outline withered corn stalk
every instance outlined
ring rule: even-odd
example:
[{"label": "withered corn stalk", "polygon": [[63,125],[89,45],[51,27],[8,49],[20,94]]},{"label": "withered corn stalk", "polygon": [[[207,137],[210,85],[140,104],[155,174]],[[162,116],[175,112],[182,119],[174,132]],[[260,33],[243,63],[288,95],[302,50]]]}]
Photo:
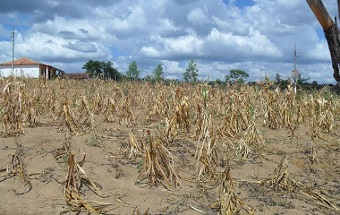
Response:
[{"label": "withered corn stalk", "polygon": [[79,129],[77,125],[73,115],[71,112],[69,104],[66,102],[65,101],[62,105],[58,115],[59,115],[59,119],[60,125],[59,124],[60,129],[63,125],[67,125],[66,126],[70,132],[77,132]]},{"label": "withered corn stalk", "polygon": [[37,123],[37,116],[38,112],[36,107],[37,97],[36,99],[36,95],[35,91],[32,97],[32,98],[27,101],[25,113],[25,120],[28,124],[30,127],[34,127]]},{"label": "withered corn stalk", "polygon": [[317,153],[316,152],[314,140],[312,140],[312,142],[310,144],[310,161],[313,163],[318,163]]},{"label": "withered corn stalk", "polygon": [[77,125],[81,126],[83,129],[86,128],[94,128],[95,126],[95,122],[93,114],[90,109],[88,102],[85,96],[84,95],[81,99],[76,102],[77,103],[76,112],[76,117]]},{"label": "withered corn stalk", "polygon": [[289,164],[286,155],[281,159],[281,160],[278,166],[276,167],[274,172],[271,178],[268,178],[261,181],[261,185],[266,185],[272,187],[276,190],[282,190],[291,191],[295,189],[296,189],[296,182],[289,177],[290,175],[290,173],[288,167]]},{"label": "withered corn stalk", "polygon": [[247,128],[247,126],[249,123],[250,117],[249,119],[250,113],[249,111],[251,106],[250,99],[246,94],[248,93],[246,92],[238,92],[231,90],[228,94],[229,98],[229,102],[224,114],[223,121],[222,125],[220,126],[218,130],[222,137],[229,137],[234,138],[242,131]]},{"label": "withered corn stalk", "polygon": [[58,96],[56,90],[51,86],[43,88],[46,90],[44,92],[40,92],[40,94],[44,95],[42,99],[44,108],[46,108],[54,121],[57,121],[61,107],[59,106],[63,105],[57,100]]},{"label": "withered corn stalk", "polygon": [[180,103],[176,105],[175,112],[173,117],[174,125],[177,127],[175,128],[181,130],[186,129],[184,130],[189,131],[190,127],[190,120],[189,122],[190,117],[189,112],[190,112],[189,107],[189,100],[187,96],[183,96],[181,99]]},{"label": "withered corn stalk", "polygon": [[228,167],[223,174],[219,190],[219,206],[220,214],[223,215],[229,215],[240,214],[242,210],[251,215],[255,214],[255,210],[250,207],[243,202],[237,195],[234,185],[233,181],[230,175],[230,166],[228,166]]},{"label": "withered corn stalk", "polygon": [[242,158],[248,158],[250,151],[249,145],[251,145],[254,147],[258,146],[255,144],[264,144],[264,140],[262,136],[256,127],[255,118],[254,116],[253,120],[246,131],[242,138],[239,140],[238,145],[235,152],[237,157]]},{"label": "withered corn stalk", "polygon": [[157,97],[151,96],[150,97],[152,98],[152,102],[150,110],[148,112],[146,119],[149,121],[153,120],[151,119],[156,119],[162,117],[167,116],[167,108],[163,105],[164,99],[162,93],[159,93],[155,96]]},{"label": "withered corn stalk", "polygon": [[[93,186],[95,192],[100,196],[103,196],[100,191],[96,184],[90,179],[75,158],[76,154],[72,154],[71,152],[68,152],[68,165],[66,179],[64,187],[64,193],[66,200],[67,205],[69,206],[72,211],[80,212],[83,208],[89,213],[95,213],[99,214],[103,213],[103,208],[104,208],[111,204],[91,204],[82,197],[80,193],[80,190],[85,181],[88,186]],[[82,162],[83,163],[85,159],[85,154]]]},{"label": "withered corn stalk", "polygon": [[293,86],[289,85],[287,91],[283,96],[280,113],[279,113],[282,118],[284,126],[290,130],[291,140],[292,141],[296,131],[299,127],[305,120],[305,119],[307,112],[306,107],[302,98],[294,93],[294,89]]},{"label": "withered corn stalk", "polygon": [[9,157],[9,161],[7,165],[7,175],[11,177],[11,176],[15,176],[18,175],[25,184],[25,188],[26,187],[28,188],[23,192],[19,193],[15,190],[13,191],[17,194],[15,195],[22,195],[28,192],[32,189],[32,185],[28,177],[27,176],[26,172],[21,163],[19,156],[17,154],[11,155],[11,154],[7,157]]},{"label": "withered corn stalk", "polygon": [[125,97],[119,102],[118,107],[118,112],[119,120],[119,124],[127,126],[133,121],[133,115],[129,104],[129,100],[128,97]]},{"label": "withered corn stalk", "polygon": [[276,167],[274,172],[271,178],[264,179],[258,182],[262,185],[267,186],[268,186],[275,189],[275,190],[279,190],[291,192],[300,193],[307,196],[312,198],[320,202],[322,205],[332,209],[336,211],[340,211],[340,208],[339,208],[324,197],[311,188],[304,186],[300,183],[290,177],[290,173],[288,168],[289,164],[286,154],[282,159],[278,166]]},{"label": "withered corn stalk", "polygon": [[21,82],[9,82],[4,88],[2,94],[2,108],[1,119],[4,130],[4,136],[15,136],[19,134],[23,134],[24,132],[22,125],[24,121],[25,108],[26,88],[25,84]]},{"label": "withered corn stalk", "polygon": [[333,103],[333,97],[331,96],[329,100],[325,100],[323,97],[317,98],[315,98],[311,97],[309,105],[310,105],[310,112],[311,118],[310,123],[311,137],[313,141],[316,138],[320,138],[324,139],[322,135],[322,131],[323,132],[329,133],[333,128],[334,120],[333,112],[334,114],[336,106]]},{"label": "withered corn stalk", "polygon": [[267,88],[264,90],[263,97],[263,101],[264,113],[264,117],[263,124],[267,127],[272,129],[276,129],[280,128],[284,125],[283,122],[282,115],[277,113],[282,112],[281,107],[281,99],[280,95],[282,95],[280,91],[281,90],[277,88],[274,92]]},{"label": "withered corn stalk", "polygon": [[[119,87],[117,86],[112,86],[112,96],[110,93],[110,97],[106,97],[98,95],[96,100],[95,103],[95,104],[99,103],[102,105],[94,105],[102,108],[102,112],[104,117],[104,121],[109,122],[113,122],[115,116],[120,109],[119,105],[123,105],[118,102],[121,101],[126,97]],[[103,99],[103,102],[99,100],[99,99]]]},{"label": "withered corn stalk", "polygon": [[195,119],[195,124],[194,135],[193,133],[192,137],[194,140],[198,140],[198,139],[202,132],[203,128],[203,124],[204,116],[206,116],[206,114],[203,114],[203,110],[204,111],[201,104],[199,103],[197,103],[197,109]]},{"label": "withered corn stalk", "polygon": [[216,168],[216,164],[218,161],[217,151],[215,147],[215,136],[214,129],[211,115],[208,117],[204,110],[202,114],[203,121],[202,124],[202,130],[197,141],[197,146],[195,156],[196,161],[197,159],[197,181],[209,181],[213,179],[217,175]]},{"label": "withered corn stalk", "polygon": [[150,131],[148,129],[147,133],[148,137],[148,147],[144,145],[144,159],[142,169],[137,179],[136,184],[148,184],[151,186],[157,186],[161,184],[168,189],[174,188],[180,185],[179,178],[175,170],[174,161],[171,153],[165,147],[162,143],[160,139],[155,141],[151,135]]},{"label": "withered corn stalk", "polygon": [[235,151],[235,153],[238,158],[247,159],[251,153],[251,148],[250,150],[249,146],[243,137],[239,140],[239,141]]},{"label": "withered corn stalk", "polygon": [[101,111],[105,110],[104,106],[105,104],[105,100],[104,93],[102,92],[95,92],[97,93],[93,93],[93,99],[92,97],[93,103],[92,101],[93,106],[92,107],[92,111],[94,114],[98,114],[102,112]]},{"label": "withered corn stalk", "polygon": [[105,122],[109,122],[109,123],[114,121],[114,117],[116,112],[116,104],[113,98],[106,98],[105,103],[105,109],[103,113],[104,119]]},{"label": "withered corn stalk", "polygon": [[144,151],[143,146],[145,145],[140,145],[135,136],[132,132],[133,131],[130,131],[129,136],[129,145],[130,149],[127,149],[125,153],[124,153],[125,155],[129,152],[128,158],[131,159],[131,158],[142,157],[144,156]]},{"label": "withered corn stalk", "polygon": [[166,117],[163,121],[161,122],[165,124],[164,135],[165,136],[167,141],[170,142],[177,136],[178,132],[179,131],[175,128],[174,124],[174,120],[168,120],[170,119]]}]

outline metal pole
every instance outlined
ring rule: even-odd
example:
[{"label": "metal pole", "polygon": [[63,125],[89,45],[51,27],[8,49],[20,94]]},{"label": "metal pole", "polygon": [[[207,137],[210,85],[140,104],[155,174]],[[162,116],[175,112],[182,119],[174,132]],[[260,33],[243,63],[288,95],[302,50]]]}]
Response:
[{"label": "metal pole", "polygon": [[294,70],[296,70],[296,64],[297,56],[296,47],[296,43],[294,43]]},{"label": "metal pole", "polygon": [[293,72],[294,80],[294,92],[296,95],[296,90],[299,72],[298,71],[296,68],[296,63],[298,56],[296,49],[296,43],[294,43],[294,68]]},{"label": "metal pole", "polygon": [[12,75],[14,75],[14,26],[12,32],[12,33],[10,37],[12,38]]}]

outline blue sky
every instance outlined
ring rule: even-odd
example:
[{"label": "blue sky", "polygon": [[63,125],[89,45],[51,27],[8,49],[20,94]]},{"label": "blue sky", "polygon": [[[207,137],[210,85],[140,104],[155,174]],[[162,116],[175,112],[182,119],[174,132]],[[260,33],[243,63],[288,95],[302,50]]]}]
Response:
[{"label": "blue sky", "polygon": [[[250,0],[237,0],[239,1],[235,1],[236,6],[240,8],[244,8],[245,7],[254,5],[254,2]],[[227,4],[230,2],[226,0],[227,1],[223,1]]]},{"label": "blue sky", "polygon": [[[167,78],[182,79],[187,64],[192,58],[197,62],[200,80],[223,78],[232,69],[242,69],[249,73],[249,81],[263,80],[266,75],[272,78],[278,73],[287,78],[293,69],[294,42],[299,54],[298,69],[303,76],[322,83],[334,83],[329,52],[322,30],[307,4],[305,0],[168,0],[85,0],[81,1],[73,0],[14,0],[8,1],[0,0],[0,62],[11,61],[11,42],[9,37],[13,24],[15,29],[15,58],[25,57],[60,68],[68,72],[83,72],[82,67],[88,60],[112,61],[114,65],[120,72],[125,73],[130,63],[135,60],[142,71],[142,77],[151,74],[158,64],[162,64]],[[336,1],[323,1],[332,17],[336,15]]]}]

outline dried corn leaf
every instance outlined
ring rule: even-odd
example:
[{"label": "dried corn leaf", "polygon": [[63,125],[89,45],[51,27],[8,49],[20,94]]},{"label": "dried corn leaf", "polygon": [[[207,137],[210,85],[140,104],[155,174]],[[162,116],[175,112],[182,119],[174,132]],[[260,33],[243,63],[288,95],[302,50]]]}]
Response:
[{"label": "dried corn leaf", "polygon": [[28,187],[22,192],[18,192],[15,190],[13,191],[17,194],[15,195],[22,195],[28,192],[32,189],[32,185],[26,174],[26,172],[23,167],[20,160],[19,156],[16,154],[14,155],[9,155],[9,157],[10,161],[8,162],[7,169],[7,175],[10,176],[14,176],[18,175],[25,184],[25,187]]},{"label": "dried corn leaf", "polygon": [[175,170],[173,157],[169,151],[165,148],[160,140],[154,141],[152,135],[151,137],[150,131],[147,131],[148,135],[148,140],[149,148],[144,147],[144,161],[142,169],[140,174],[137,179],[136,184],[149,184],[152,186],[158,186],[160,183],[168,189],[176,187],[180,185],[178,176]]}]

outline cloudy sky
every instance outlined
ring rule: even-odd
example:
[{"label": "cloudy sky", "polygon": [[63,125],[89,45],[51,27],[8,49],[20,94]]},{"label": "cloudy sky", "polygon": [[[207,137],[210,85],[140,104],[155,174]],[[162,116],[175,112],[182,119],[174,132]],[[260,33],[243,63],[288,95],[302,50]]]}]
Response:
[{"label": "cloudy sky", "polygon": [[[200,80],[223,78],[232,69],[242,69],[249,73],[249,81],[263,80],[266,75],[272,78],[278,73],[286,79],[294,68],[294,42],[298,51],[297,67],[303,77],[323,83],[334,83],[330,57],[327,44],[320,26],[305,0],[43,0],[0,0],[0,62],[11,61],[11,40],[10,36],[13,26],[15,30],[15,58],[25,57],[63,69],[68,73],[83,72],[82,67],[88,60],[112,61],[114,65],[120,72],[125,73],[130,63],[135,60],[142,71],[141,76],[145,76],[151,73],[160,62],[164,66],[165,77],[181,79],[189,60],[194,59],[197,63]],[[324,4],[333,18],[337,12],[336,0],[324,0]]]}]

